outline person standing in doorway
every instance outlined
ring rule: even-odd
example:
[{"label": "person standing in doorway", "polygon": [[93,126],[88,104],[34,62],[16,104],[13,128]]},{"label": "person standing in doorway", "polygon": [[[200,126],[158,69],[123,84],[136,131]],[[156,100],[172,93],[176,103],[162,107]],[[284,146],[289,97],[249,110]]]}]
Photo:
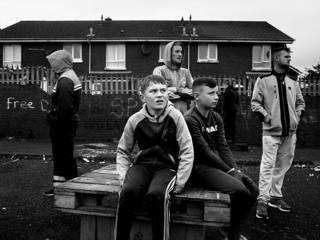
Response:
[{"label": "person standing in doorway", "polygon": [[45,196],[53,196],[54,192],[54,187],[67,180],[77,177],[77,164],[75,158],[73,157],[74,143],[74,139],[78,126],[79,118],[78,114],[79,110],[81,91],[81,83],[73,69],[73,60],[71,54],[65,50],[58,50],[47,56],[49,62],[52,70],[56,75],[58,79],[52,91],[51,111],[48,113],[47,120],[50,130],[50,137],[52,145],[52,150],[54,167],[53,172],[53,189],[50,190],[44,193]]},{"label": "person standing in doorway", "polygon": [[182,67],[181,68],[184,56],[184,51],[183,44],[180,42],[173,41],[168,43],[165,47],[164,54],[164,65],[156,67],[153,71],[153,74],[162,76],[166,81],[168,88],[170,101],[173,102],[175,107],[183,113],[188,109],[188,104],[192,98],[192,87],[193,79],[189,70]]},{"label": "person standing in doorway", "polygon": [[239,95],[236,86],[236,81],[232,79],[231,85],[228,80],[226,83],[228,87],[226,89],[224,94],[223,105],[223,109],[225,120],[225,124],[226,138],[228,143],[234,143],[235,141],[236,125],[236,117],[239,104]]},{"label": "person standing in doorway", "polygon": [[296,135],[296,130],[305,110],[305,104],[298,82],[290,78],[286,73],[290,65],[291,57],[289,48],[285,47],[281,47],[273,50],[272,60],[273,62],[273,68],[271,73],[258,77],[254,87],[251,103],[251,108],[253,112],[257,114],[262,123],[263,134],[262,139],[262,144],[263,150],[260,168],[258,205],[257,206],[256,217],[268,219],[268,206],[278,209],[283,212],[291,212],[292,208],[283,198],[282,187],[285,175],[292,163],[294,156],[297,138]]}]

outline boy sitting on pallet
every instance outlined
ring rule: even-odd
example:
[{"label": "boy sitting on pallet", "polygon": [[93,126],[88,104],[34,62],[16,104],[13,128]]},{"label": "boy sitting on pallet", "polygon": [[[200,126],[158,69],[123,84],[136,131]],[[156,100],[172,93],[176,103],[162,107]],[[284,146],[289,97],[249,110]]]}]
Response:
[{"label": "boy sitting on pallet", "polygon": [[[115,230],[115,240],[130,240],[130,232],[133,221],[135,208],[141,202],[141,198],[145,196],[149,204],[149,210],[152,220],[152,230],[153,240],[158,240],[169,239],[169,192],[177,193],[181,192],[192,171],[194,157],[192,139],[185,121],[180,111],[174,108],[173,104],[168,101],[168,92],[166,83],[163,77],[154,75],[149,75],[140,82],[139,88],[142,100],[144,104],[141,110],[130,117],[125,127],[117,149],[117,169],[122,187],[120,192]],[[139,151],[132,160],[131,153],[136,142],[139,148]]]},{"label": "boy sitting on pallet", "polygon": [[[219,191],[230,195],[231,203],[231,216],[230,229],[224,229],[228,231],[228,240],[232,240],[245,239],[245,236],[240,235],[241,227],[245,223],[258,195],[258,188],[251,179],[239,170],[225,139],[223,121],[219,114],[213,110],[216,106],[218,102],[218,87],[214,79],[207,78],[201,78],[193,81],[193,93],[195,100],[195,106],[185,113],[185,118],[193,139],[195,159],[194,166],[191,177],[191,182],[204,188],[215,191]],[[222,234],[227,231],[221,231]]]}]

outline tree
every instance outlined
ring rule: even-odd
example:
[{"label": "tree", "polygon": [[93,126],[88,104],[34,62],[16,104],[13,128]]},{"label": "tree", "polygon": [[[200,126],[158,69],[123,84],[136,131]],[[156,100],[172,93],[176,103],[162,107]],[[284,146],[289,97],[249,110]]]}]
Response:
[{"label": "tree", "polygon": [[305,77],[305,79],[319,79],[320,77],[320,61],[319,63],[311,68],[307,69],[307,73]]}]

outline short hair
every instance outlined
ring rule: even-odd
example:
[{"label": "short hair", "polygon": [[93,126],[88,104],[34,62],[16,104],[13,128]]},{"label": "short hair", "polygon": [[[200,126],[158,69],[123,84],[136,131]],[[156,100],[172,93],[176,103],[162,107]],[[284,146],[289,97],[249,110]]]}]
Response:
[{"label": "short hair", "polygon": [[162,76],[152,74],[145,77],[139,82],[139,86],[138,87],[140,92],[143,94],[147,88],[150,84],[151,83],[157,84],[162,84],[166,85],[166,81],[165,80]]},{"label": "short hair", "polygon": [[207,77],[201,77],[203,78],[199,78],[194,81],[192,87],[193,91],[195,91],[195,89],[201,86],[206,86],[210,88],[215,88],[217,86],[217,82],[213,78]]},{"label": "short hair", "polygon": [[282,47],[277,47],[273,49],[272,50],[273,55],[274,54],[281,51],[285,51],[291,53],[291,49],[286,46],[280,46]]}]

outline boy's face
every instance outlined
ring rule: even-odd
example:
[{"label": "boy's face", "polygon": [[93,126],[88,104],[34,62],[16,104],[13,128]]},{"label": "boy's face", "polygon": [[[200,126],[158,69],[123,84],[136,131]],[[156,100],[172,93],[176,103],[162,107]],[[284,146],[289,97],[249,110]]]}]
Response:
[{"label": "boy's face", "polygon": [[174,45],[172,49],[172,63],[174,64],[178,64],[178,65],[182,63],[183,53],[182,47],[178,45]]},{"label": "boy's face", "polygon": [[142,95],[142,101],[147,104],[148,109],[152,111],[159,111],[163,110],[166,106],[168,101],[168,94],[167,87],[165,84],[157,83],[153,83],[151,82],[150,84]]},{"label": "boy's face", "polygon": [[210,109],[215,108],[217,105],[219,97],[218,96],[218,86],[211,88],[207,86],[201,86],[195,96],[196,98],[197,104],[201,105],[203,108]]}]

